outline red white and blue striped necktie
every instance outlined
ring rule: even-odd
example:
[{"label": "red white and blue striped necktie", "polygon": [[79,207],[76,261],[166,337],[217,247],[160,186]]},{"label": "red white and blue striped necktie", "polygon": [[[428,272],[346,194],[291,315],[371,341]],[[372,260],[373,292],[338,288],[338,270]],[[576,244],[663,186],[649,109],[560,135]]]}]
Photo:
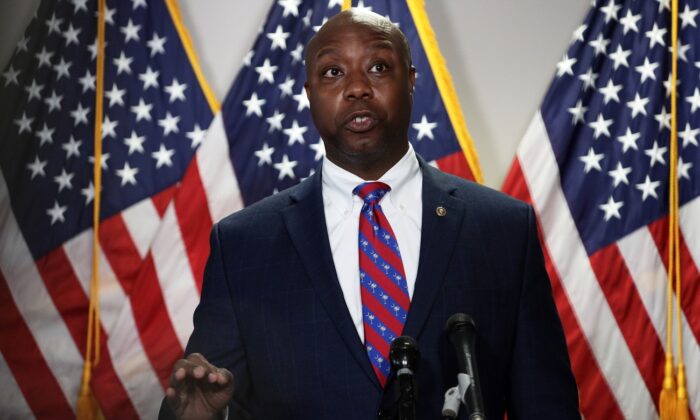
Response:
[{"label": "red white and blue striped necktie", "polygon": [[381,208],[379,202],[391,188],[382,182],[367,182],[359,185],[352,191],[364,201],[360,214],[359,229],[359,264],[365,345],[369,358],[380,383],[384,386],[390,372],[389,352],[392,341],[401,335],[408,311],[410,303],[405,272],[395,234]]}]

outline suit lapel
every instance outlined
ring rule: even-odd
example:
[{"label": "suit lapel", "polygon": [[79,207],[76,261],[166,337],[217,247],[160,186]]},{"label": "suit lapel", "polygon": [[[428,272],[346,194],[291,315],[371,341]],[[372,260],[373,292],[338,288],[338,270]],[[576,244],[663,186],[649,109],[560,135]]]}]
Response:
[{"label": "suit lapel", "polygon": [[[457,239],[463,220],[465,211],[463,203],[452,196],[449,188],[444,187],[446,179],[440,182],[442,174],[435,169],[428,166],[423,160],[419,158],[423,174],[423,209],[419,263],[415,286],[410,308],[403,334],[418,338],[434,303],[437,294],[445,279],[445,273]],[[440,206],[444,211],[439,210]]]},{"label": "suit lapel", "polygon": [[291,196],[293,203],[282,212],[288,232],[322,304],[346,345],[361,367],[377,387],[381,389],[380,385],[370,363],[363,344],[360,340],[349,312],[336,274],[327,231],[322,195],[321,176],[320,171],[307,182],[302,183]]}]

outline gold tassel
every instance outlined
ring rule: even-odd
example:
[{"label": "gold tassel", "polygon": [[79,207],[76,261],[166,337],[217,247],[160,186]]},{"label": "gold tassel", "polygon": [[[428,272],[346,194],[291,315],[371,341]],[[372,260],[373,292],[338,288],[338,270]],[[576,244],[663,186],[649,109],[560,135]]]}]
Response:
[{"label": "gold tassel", "polygon": [[[672,0],[671,9],[671,41],[672,45],[671,76],[671,118],[669,184],[669,242],[667,316],[667,350],[664,371],[664,379],[659,402],[660,420],[688,420],[688,401],[683,360],[680,309],[681,295],[681,285],[680,256],[678,213],[679,208],[677,166],[678,152],[677,115],[677,93],[676,82],[678,78],[678,0]],[[671,347],[673,322],[673,291],[674,281],[676,289],[675,301],[677,312],[678,349],[677,388],[674,381],[673,351]]]},{"label": "gold tassel", "polygon": [[673,371],[673,355],[670,350],[666,354],[666,360],[664,370],[664,377],[662,390],[660,396],[659,404],[660,416],[660,420],[674,420],[677,402],[676,393],[676,389]]},{"label": "gold tassel", "polygon": [[675,415],[675,420],[689,420],[689,405],[686,384],[685,371],[685,367],[683,362],[679,362],[677,376],[678,376],[677,383],[678,381]]},{"label": "gold tassel", "polygon": [[96,401],[90,389],[90,380],[92,369],[92,364],[88,359],[84,366],[83,375],[80,393],[77,403],[77,408],[76,419],[81,420],[96,420],[98,417],[97,413],[99,409]]},{"label": "gold tassel", "polygon": [[97,414],[98,408],[96,401],[89,388],[85,392],[81,391],[81,394],[78,399],[77,406],[77,412],[76,419],[81,420],[97,420],[98,418]]}]

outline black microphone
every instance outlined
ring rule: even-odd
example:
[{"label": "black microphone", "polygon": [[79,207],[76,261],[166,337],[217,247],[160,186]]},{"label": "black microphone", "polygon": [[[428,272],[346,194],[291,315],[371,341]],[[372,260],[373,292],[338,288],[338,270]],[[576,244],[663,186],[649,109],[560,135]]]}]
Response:
[{"label": "black microphone", "polygon": [[475,348],[476,336],[476,327],[472,318],[466,314],[460,313],[456,313],[449,318],[445,328],[449,338],[454,347],[457,357],[459,372],[458,378],[460,385],[460,391],[463,392],[462,401],[467,409],[470,420],[485,420],[483,403],[477,369]]},{"label": "black microphone", "polygon": [[398,420],[415,420],[415,391],[413,377],[417,362],[419,360],[420,354],[416,342],[412,337],[406,336],[397,337],[391,344],[390,351],[390,359],[392,368],[396,373],[397,379],[399,384],[400,394],[398,402]]}]

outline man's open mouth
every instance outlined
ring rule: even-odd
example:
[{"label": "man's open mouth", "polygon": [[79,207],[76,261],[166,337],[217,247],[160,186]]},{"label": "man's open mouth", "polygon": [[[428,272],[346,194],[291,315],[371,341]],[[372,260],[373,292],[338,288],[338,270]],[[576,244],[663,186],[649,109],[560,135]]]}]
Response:
[{"label": "man's open mouth", "polygon": [[377,121],[376,117],[370,112],[364,111],[356,112],[350,115],[345,121],[344,125],[346,129],[352,132],[359,133],[365,132],[370,130],[376,125]]}]

